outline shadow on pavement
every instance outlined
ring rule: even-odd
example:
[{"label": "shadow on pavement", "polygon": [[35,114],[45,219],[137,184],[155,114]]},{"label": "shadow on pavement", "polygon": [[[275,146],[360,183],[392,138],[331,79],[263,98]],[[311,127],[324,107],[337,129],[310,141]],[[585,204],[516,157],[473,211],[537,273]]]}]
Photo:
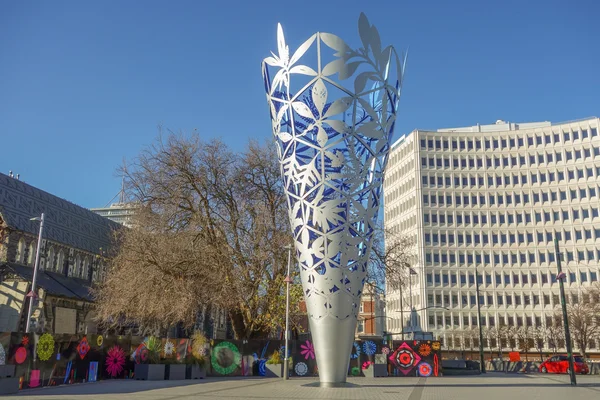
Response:
[{"label": "shadow on pavement", "polygon": [[82,383],[22,390],[18,394],[1,396],[6,397],[41,396],[74,395],[96,395],[119,394],[136,393],[145,391],[202,385],[204,384],[228,381],[253,382],[247,386],[268,383],[272,379],[261,377],[222,377],[217,378],[209,378],[197,380],[161,381],[123,380],[106,380],[90,383]]}]

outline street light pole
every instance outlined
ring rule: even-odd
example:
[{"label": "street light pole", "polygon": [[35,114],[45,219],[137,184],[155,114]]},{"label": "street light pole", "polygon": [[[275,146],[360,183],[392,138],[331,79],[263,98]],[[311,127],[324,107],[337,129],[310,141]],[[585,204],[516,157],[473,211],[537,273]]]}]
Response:
[{"label": "street light pole", "polygon": [[40,254],[42,239],[44,223],[44,213],[42,213],[40,218],[32,218],[29,220],[36,221],[40,220],[40,226],[37,245],[36,255],[34,265],[34,270],[33,274],[31,290],[28,296],[30,297],[26,323],[26,328],[25,332],[28,333],[30,332],[31,324],[31,318],[33,307],[34,302],[37,297],[36,290],[36,286],[39,266],[40,258]]},{"label": "street light pole", "polygon": [[564,283],[563,283],[565,275],[562,271],[561,264],[561,255],[560,255],[558,239],[555,237],[554,244],[555,242],[555,255],[557,263],[557,273],[558,271],[557,280],[559,281],[559,285],[564,326],[566,346],[568,356],[570,380],[571,385],[575,386],[577,384],[575,375],[573,357],[570,334],[564,287]]},{"label": "street light pole", "polygon": [[482,325],[481,306],[480,302],[479,279],[477,268],[475,268],[476,291],[477,301],[478,318],[479,336],[479,343],[480,363],[481,363],[480,367],[481,373],[485,374],[486,372],[484,360],[483,336]]},{"label": "street light pole", "polygon": [[288,251],[288,255],[287,272],[284,282],[286,282],[286,311],[285,334],[285,344],[284,363],[284,367],[283,380],[289,380],[289,363],[288,359],[289,349],[288,345],[289,335],[289,312],[290,290],[290,284],[292,280],[290,276],[291,254],[292,247],[293,246],[289,245],[285,247]]}]

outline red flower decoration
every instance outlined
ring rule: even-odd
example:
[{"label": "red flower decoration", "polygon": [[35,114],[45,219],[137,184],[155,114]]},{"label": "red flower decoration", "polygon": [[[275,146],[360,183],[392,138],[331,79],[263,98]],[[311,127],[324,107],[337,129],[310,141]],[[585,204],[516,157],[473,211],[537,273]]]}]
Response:
[{"label": "red flower decoration", "polygon": [[19,364],[21,364],[26,360],[27,354],[26,348],[21,346],[21,347],[18,348],[15,354],[15,361]]},{"label": "red flower decoration", "polygon": [[29,344],[29,340],[28,336],[23,336],[22,341],[21,340],[22,345],[27,346]]},{"label": "red flower decoration", "polygon": [[125,363],[125,353],[123,349],[118,346],[114,346],[107,352],[106,365],[106,370],[111,377],[115,377],[119,375],[123,371]]},{"label": "red flower decoration", "polygon": [[85,357],[90,349],[90,347],[89,345],[86,337],[84,337],[80,342],[77,347],[77,350],[80,357],[82,359]]}]

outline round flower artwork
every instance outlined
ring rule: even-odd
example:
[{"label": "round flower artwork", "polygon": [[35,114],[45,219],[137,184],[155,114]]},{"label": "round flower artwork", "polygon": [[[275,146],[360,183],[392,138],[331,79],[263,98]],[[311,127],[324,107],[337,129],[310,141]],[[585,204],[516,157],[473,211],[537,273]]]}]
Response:
[{"label": "round flower artwork", "polygon": [[308,339],[305,343],[306,344],[301,344],[301,352],[300,352],[305,358],[305,360],[311,359],[315,359],[315,353],[313,345]]},{"label": "round flower artwork", "polygon": [[169,340],[168,339],[165,343],[164,348],[164,352],[165,356],[171,356],[174,352],[175,346],[173,342]]},{"label": "round flower artwork", "polygon": [[431,346],[425,343],[423,343],[419,346],[418,350],[419,354],[424,357],[426,357],[430,355],[431,353]]},{"label": "round flower artwork", "polygon": [[15,354],[15,361],[18,363],[16,364],[21,364],[26,360],[27,356],[27,351],[25,347],[22,346],[18,348]]},{"label": "round flower artwork", "polygon": [[370,356],[375,354],[377,349],[377,348],[376,344],[372,341],[368,340],[363,343],[363,350],[365,354]]},{"label": "round flower artwork", "polygon": [[432,368],[429,363],[423,362],[418,365],[418,371],[420,376],[425,377],[429,377],[432,373]]},{"label": "round flower artwork", "polygon": [[353,344],[354,349],[350,356],[351,359],[356,359],[360,356],[361,352],[361,350],[360,345],[356,342],[354,342],[354,346]]},{"label": "round flower artwork", "polygon": [[90,347],[89,345],[86,337],[84,337],[80,342],[77,347],[77,351],[81,359],[82,359],[86,356],[90,349]]},{"label": "round flower artwork", "polygon": [[440,350],[441,346],[440,342],[438,341],[436,341],[431,344],[431,348],[435,351],[436,351]]},{"label": "round flower artwork", "polygon": [[295,365],[295,371],[298,376],[304,376],[306,375],[308,371],[308,367],[306,363],[302,362],[300,362]]},{"label": "round flower artwork", "polygon": [[106,364],[106,370],[110,377],[116,377],[123,371],[125,363],[125,352],[121,347],[117,346],[113,346],[107,353]]},{"label": "round flower artwork", "polygon": [[230,342],[221,342],[213,348],[211,359],[211,365],[216,372],[221,375],[228,375],[233,373],[241,364],[241,355],[236,345]]},{"label": "round flower artwork", "polygon": [[101,347],[103,343],[103,336],[101,335],[100,334],[97,338],[96,342],[98,347]]},{"label": "round flower artwork", "polygon": [[23,336],[21,342],[23,346],[27,346],[29,343],[29,337],[27,336]]},{"label": "round flower artwork", "polygon": [[381,350],[382,354],[387,355],[391,352],[390,351],[389,347],[385,346],[383,346]]},{"label": "round flower artwork", "polygon": [[38,357],[41,361],[45,361],[49,360],[52,355],[54,351],[54,340],[52,335],[45,333],[40,338],[37,344],[37,353]]}]

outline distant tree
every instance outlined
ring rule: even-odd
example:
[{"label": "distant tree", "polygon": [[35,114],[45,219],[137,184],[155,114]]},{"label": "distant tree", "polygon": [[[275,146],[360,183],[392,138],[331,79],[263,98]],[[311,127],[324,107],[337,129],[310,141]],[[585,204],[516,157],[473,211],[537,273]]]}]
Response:
[{"label": "distant tree", "polygon": [[540,356],[540,361],[543,362],[543,351],[545,340],[548,336],[547,328],[544,326],[537,326],[531,330],[533,342],[535,347],[539,352]]},{"label": "distant tree", "polygon": [[[206,304],[227,311],[236,339],[246,339],[274,334],[282,330],[285,307],[285,279],[287,264],[287,245],[292,243],[287,208],[275,146],[250,143],[242,153],[234,152],[219,140],[203,141],[197,133],[187,136],[169,133],[141,153],[125,172],[129,198],[139,204],[132,229],[124,230],[120,238],[121,248],[112,263],[106,280],[96,293],[100,319],[107,324],[135,323],[163,328],[179,324],[192,327],[198,311]],[[299,314],[298,308],[303,297],[299,285],[292,285],[292,317]],[[296,268],[292,268],[293,277],[297,276]]]},{"label": "distant tree", "polygon": [[[569,328],[572,340],[578,348],[583,357],[587,357],[587,350],[590,342],[600,338],[600,325],[598,319],[598,315],[600,315],[600,308],[597,303],[584,302],[580,302],[575,304],[569,304],[567,307],[567,314],[569,322]],[[562,320],[562,314],[558,314],[561,320]]]},{"label": "distant tree", "polygon": [[530,326],[521,326],[515,331],[516,337],[518,341],[519,350],[525,353],[526,362],[528,360],[528,353],[531,348],[533,348],[533,328]]}]

